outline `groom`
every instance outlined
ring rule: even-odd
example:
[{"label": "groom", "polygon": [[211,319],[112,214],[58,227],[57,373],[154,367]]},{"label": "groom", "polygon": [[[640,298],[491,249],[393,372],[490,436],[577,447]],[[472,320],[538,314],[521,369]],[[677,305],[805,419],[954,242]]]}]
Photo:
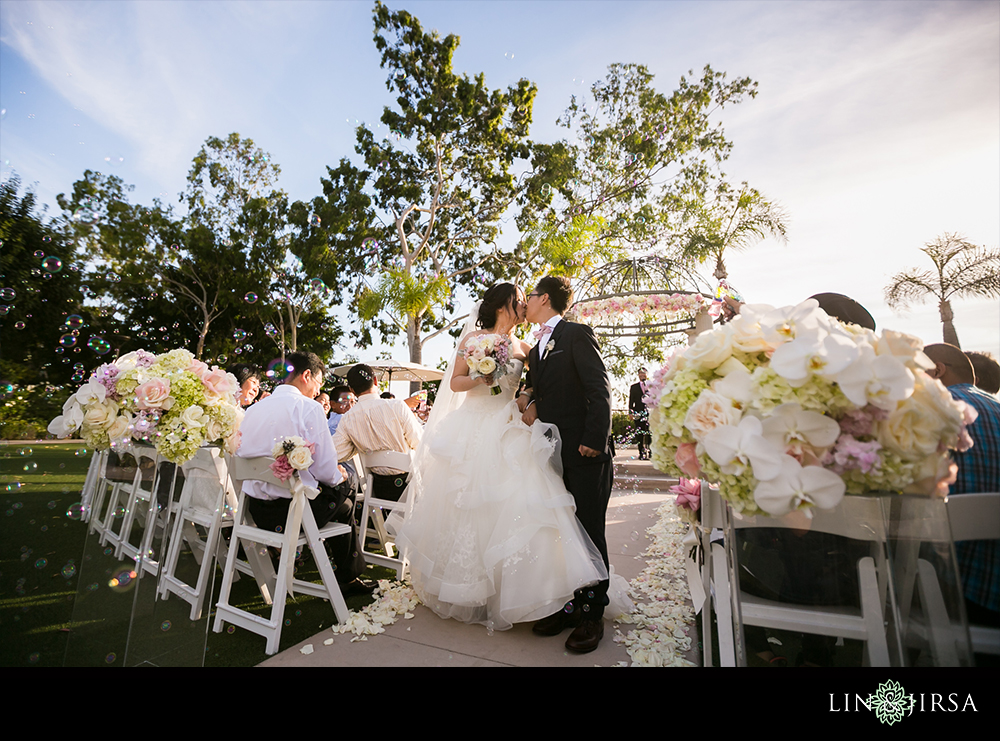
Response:
[{"label": "groom", "polygon": [[[562,315],[572,302],[573,294],[568,278],[547,275],[527,297],[526,320],[542,326],[534,333],[539,340],[529,353],[529,386],[532,392],[519,398],[523,421],[530,426],[537,419],[555,425],[560,432],[565,486],[575,499],[577,517],[608,566],[605,520],[612,484],[614,451],[608,447],[611,425],[610,384],[595,336],[590,327],[563,320]],[[533,625],[535,634],[555,636],[571,626],[575,629],[566,642],[566,649],[581,653],[595,650],[603,636],[603,612],[606,605],[609,582],[605,580],[596,585],[578,591],[564,609]]]}]

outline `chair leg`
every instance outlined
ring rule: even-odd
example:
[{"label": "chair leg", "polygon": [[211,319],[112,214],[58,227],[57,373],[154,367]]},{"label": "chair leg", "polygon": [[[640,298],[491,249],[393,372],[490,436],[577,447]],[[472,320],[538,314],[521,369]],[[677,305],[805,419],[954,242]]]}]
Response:
[{"label": "chair leg", "polygon": [[886,637],[882,606],[879,600],[879,591],[874,564],[874,560],[870,557],[861,558],[858,564],[863,618],[867,635],[867,651],[872,666],[890,666],[889,655]]},{"label": "chair leg", "polygon": [[712,596],[716,610],[719,641],[720,661],[720,666],[731,667],[736,667],[735,643],[732,614],[731,591],[739,586],[730,584],[725,550],[720,544],[712,544],[712,568],[714,580],[714,592]]}]

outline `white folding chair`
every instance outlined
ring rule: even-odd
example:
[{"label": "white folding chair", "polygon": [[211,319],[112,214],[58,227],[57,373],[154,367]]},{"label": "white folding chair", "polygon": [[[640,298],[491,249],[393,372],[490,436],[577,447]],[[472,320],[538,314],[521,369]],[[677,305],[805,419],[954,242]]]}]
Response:
[{"label": "white folding chair", "polygon": [[[965,638],[963,629],[948,611],[937,572],[932,563],[920,558],[917,563],[917,577],[926,625],[911,620],[911,631],[926,639],[934,657],[935,665],[958,666]],[[949,496],[945,502],[953,542],[1000,539],[1000,493],[970,493]],[[973,653],[1000,655],[1000,629],[970,623],[968,636]]]},{"label": "white folding chair", "polygon": [[90,522],[93,514],[92,509],[98,488],[98,484],[103,476],[106,467],[107,451],[95,451],[92,456],[82,491],[80,501],[82,509],[81,518],[83,522]]},{"label": "white folding chair", "polygon": [[[890,658],[885,617],[889,576],[885,554],[886,536],[883,511],[878,497],[845,496],[840,505],[831,510],[814,509],[810,529],[815,532],[826,533],[871,543],[873,555],[860,558],[858,562],[860,607],[799,605],[769,600],[746,593],[731,584],[740,572],[732,541],[737,530],[753,528],[790,528],[784,519],[764,516],[738,516],[729,509],[725,514],[727,548],[713,544],[712,572],[718,597],[718,624],[720,636],[720,658],[724,666],[745,663],[744,650],[736,651],[728,647],[736,643],[723,633],[731,631],[734,616],[737,624],[860,640],[865,642],[867,663],[872,666],[890,666]],[[703,489],[702,507],[706,506],[706,492],[709,498],[719,496],[717,492]],[[725,610],[724,602],[727,595],[731,598],[732,609]],[[729,568],[721,568],[720,561],[726,562]],[[894,646],[899,656],[902,647]],[[717,506],[710,502],[707,507]]]},{"label": "white folding chair", "polygon": [[[293,507],[289,506],[289,513],[283,533],[271,532],[256,527],[248,511],[246,494],[242,492],[243,481],[261,481],[290,490],[290,482],[280,482],[268,468],[274,459],[269,457],[246,458],[227,457],[229,471],[234,490],[240,492],[213,630],[218,633],[227,622],[266,637],[266,654],[271,655],[278,651],[288,588],[331,601],[339,624],[346,623],[350,615],[323,543],[326,538],[350,535],[351,525],[331,523],[319,530],[308,502],[304,505],[301,525],[295,539],[298,547],[309,545],[322,579],[321,585],[295,579],[288,585],[288,567],[295,557],[295,548],[284,548],[287,534],[293,526]],[[273,583],[270,618],[261,617],[229,604],[231,586],[237,567],[237,554],[241,541],[251,562],[257,560],[259,569],[274,573],[268,556],[259,554],[258,546],[269,546],[281,549],[278,571]]]},{"label": "white folding chair", "polygon": [[[184,484],[178,501],[172,504],[174,520],[158,589],[162,599],[167,599],[172,592],[191,604],[191,621],[200,619],[210,576],[217,559],[220,564],[225,562],[226,551],[220,535],[223,529],[232,526],[236,499],[223,456],[218,448],[201,448],[193,459],[182,465]],[[177,576],[177,565],[184,542],[188,543],[199,566],[198,574],[193,585],[187,583]],[[196,526],[206,529],[208,534],[203,540]]]},{"label": "white folding chair", "polygon": [[[141,538],[141,544],[146,540],[146,533],[152,521],[149,517],[150,505],[155,503],[155,489],[157,481],[156,468],[158,457],[157,451],[152,446],[134,445],[127,450],[135,457],[136,468],[131,485],[122,483],[112,489],[112,497],[109,502],[105,525],[105,540],[115,547],[115,557],[119,559],[126,558],[137,559],[143,547],[134,545],[129,541],[138,517],[144,529]],[[116,509],[123,507],[122,525],[117,533],[113,530]],[[143,474],[144,468],[153,472],[148,491],[143,485],[144,481]]]},{"label": "white folding chair", "polygon": [[105,545],[112,539],[113,544],[117,545],[117,535],[113,530],[114,520],[124,517],[124,506],[127,501],[127,493],[122,490],[128,490],[134,480],[134,471],[126,473],[132,469],[121,465],[124,448],[116,453],[117,465],[111,465],[110,458],[111,451],[102,451],[99,473],[92,499],[88,522],[90,532],[99,535],[101,545]]},{"label": "white folding chair", "polygon": [[364,550],[363,555],[367,563],[377,564],[396,571],[397,579],[404,579],[407,565],[400,553],[394,556],[395,542],[386,530],[382,509],[397,510],[405,509],[405,502],[379,499],[373,496],[373,467],[382,467],[408,472],[400,475],[405,476],[410,471],[411,459],[410,454],[394,451],[377,451],[360,454],[364,475],[363,491],[358,496],[363,498],[362,517],[359,529],[363,536],[363,549],[367,544],[370,520],[373,527],[371,535],[377,538],[385,555]]},{"label": "white folding chair", "polygon": [[[947,498],[946,503],[954,541],[979,540],[1000,540],[1000,492],[953,495]],[[1000,629],[970,624],[969,630],[973,653],[1000,655]]]}]

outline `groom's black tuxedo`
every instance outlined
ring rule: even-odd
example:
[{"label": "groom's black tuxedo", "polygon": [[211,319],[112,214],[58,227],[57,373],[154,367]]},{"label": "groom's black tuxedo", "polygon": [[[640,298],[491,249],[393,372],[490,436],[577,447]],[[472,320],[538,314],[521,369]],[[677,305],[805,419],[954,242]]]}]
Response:
[{"label": "groom's black tuxedo", "polygon": [[[611,385],[591,327],[561,320],[550,335],[544,336],[529,353],[529,382],[539,420],[556,426],[560,432],[565,485],[576,501],[578,519],[608,565],[605,519],[612,484],[614,451],[610,444],[611,418]],[[600,618],[607,601],[608,582],[604,581],[597,587],[579,592],[574,600],[578,607],[585,606],[589,617]],[[601,452],[597,457],[583,457],[579,451],[580,444]],[[540,361],[539,352],[550,342],[552,347]]]}]

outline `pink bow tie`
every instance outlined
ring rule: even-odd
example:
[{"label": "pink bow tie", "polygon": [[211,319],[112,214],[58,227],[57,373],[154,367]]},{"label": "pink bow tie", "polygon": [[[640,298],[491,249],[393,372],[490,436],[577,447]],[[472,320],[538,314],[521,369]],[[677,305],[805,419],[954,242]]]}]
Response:
[{"label": "pink bow tie", "polygon": [[543,337],[553,331],[552,326],[544,325],[537,330],[533,332],[535,339],[540,341]]}]

